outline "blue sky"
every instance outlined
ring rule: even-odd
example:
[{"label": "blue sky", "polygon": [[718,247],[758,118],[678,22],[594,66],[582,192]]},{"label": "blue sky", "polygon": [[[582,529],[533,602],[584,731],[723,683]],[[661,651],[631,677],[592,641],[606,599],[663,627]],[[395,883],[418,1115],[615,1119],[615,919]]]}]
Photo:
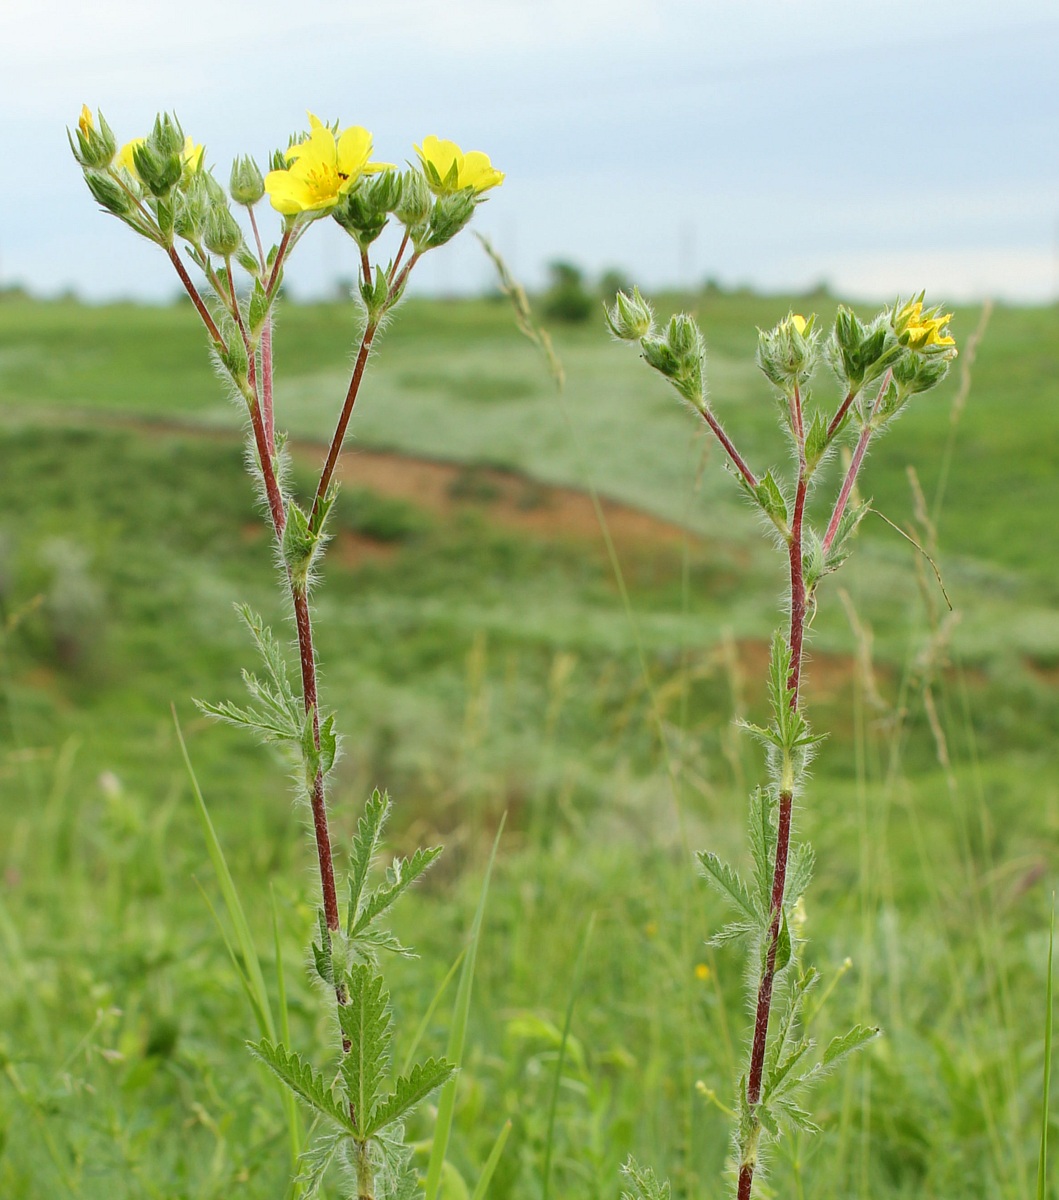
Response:
[{"label": "blue sky", "polygon": [[[1059,291],[1059,10],[1054,0],[890,0],[756,0],[686,3],[663,0],[396,0],[369,4],[331,0],[186,0],[178,6],[116,0],[8,0],[0,12],[0,131],[5,149],[0,192],[0,283],[23,281],[44,294],[72,286],[90,298],[171,296],[176,284],[165,258],[95,209],[65,146],[64,126],[75,122],[82,102],[101,107],[122,140],[144,133],[158,108],[174,109],[225,180],[232,155],[249,150],[261,159],[305,123],[305,109],[374,131],[377,156],[400,163],[427,132],[487,151],[509,178],[475,217],[522,277],[534,284],[551,258],[573,259],[592,272],[616,265],[647,286],[715,277],[727,284],[803,288],[823,279],[848,294],[876,297],[925,287],[944,301],[991,294],[1010,299],[1049,300]],[[350,243],[331,225],[305,240],[287,279],[302,294],[325,291],[354,269]],[[424,261],[419,286],[439,290],[479,290],[490,271],[471,238]]]}]

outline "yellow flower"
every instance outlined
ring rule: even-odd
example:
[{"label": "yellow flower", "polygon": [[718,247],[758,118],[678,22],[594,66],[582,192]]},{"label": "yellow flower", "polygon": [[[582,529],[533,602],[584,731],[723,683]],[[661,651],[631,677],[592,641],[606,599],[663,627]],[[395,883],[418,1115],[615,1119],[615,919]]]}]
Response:
[{"label": "yellow flower", "polygon": [[705,963],[701,962],[695,965],[694,972],[696,979],[702,982],[708,981],[711,975],[710,967]]},{"label": "yellow flower", "polygon": [[807,326],[807,320],[800,314],[792,314],[791,319],[796,330],[800,334],[804,334]]},{"label": "yellow flower", "polygon": [[482,152],[476,151],[462,152],[454,142],[439,139],[432,134],[423,139],[423,145],[414,147],[433,190],[440,193],[449,193],[471,188],[477,193],[501,185],[506,175],[493,167],[488,156]]},{"label": "yellow flower", "polygon": [[309,137],[286,150],[285,157],[291,166],[269,172],[263,183],[274,209],[285,215],[326,210],[335,206],[354,186],[361,176],[392,169],[393,164],[370,162],[372,135],[363,127],[351,126],[337,134],[311,113]]},{"label": "yellow flower", "polygon": [[87,105],[83,104],[80,116],[78,122],[78,127],[85,138],[89,138],[95,130],[95,124],[92,112]]},{"label": "yellow flower", "polygon": [[952,313],[938,315],[938,309],[933,309],[924,314],[922,298],[909,302],[897,313],[894,322],[895,328],[902,340],[912,349],[921,350],[931,347],[944,347],[955,346],[955,339],[947,333],[946,326],[953,317]]},{"label": "yellow flower", "polygon": [[[197,171],[201,167],[204,155],[204,145],[195,143],[191,137],[186,136],[181,154],[182,165],[185,172]],[[135,165],[134,152],[137,147],[142,145],[146,142],[146,138],[135,138],[124,145],[118,154],[117,165],[123,168],[135,179],[140,180]]]}]

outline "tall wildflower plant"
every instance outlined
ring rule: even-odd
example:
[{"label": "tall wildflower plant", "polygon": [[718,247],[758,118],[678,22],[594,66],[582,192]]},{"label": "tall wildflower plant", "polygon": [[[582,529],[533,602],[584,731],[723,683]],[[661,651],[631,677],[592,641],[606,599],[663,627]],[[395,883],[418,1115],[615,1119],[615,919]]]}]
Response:
[{"label": "tall wildflower plant", "polygon": [[[349,872],[340,895],[328,822],[327,787],[338,749],[336,716],[320,704],[311,601],[337,490],[334,474],[373,345],[420,259],[464,230],[487,191],[504,179],[486,155],[431,136],[415,147],[418,165],[403,171],[373,160],[372,136],[365,128],[325,124],[310,113],[310,128],[273,153],[265,173],[250,156],[235,160],[226,189],[215,177],[201,145],[185,135],[175,117],[161,113],[148,134],[119,146],[105,119],[84,107],[69,141],[95,201],[168,256],[207,333],[209,352],[248,422],[250,468],[274,535],[282,588],[289,599],[298,645],[298,672],[289,672],[283,644],[249,607],[238,610],[260,655],[261,674],[244,671],[249,703],[199,703],[204,712],[281,748],[292,761],[297,797],[308,804],[318,862],[321,902],[311,961],[335,1008],[337,1070],[316,1068],[290,1048],[268,1038],[249,1044],[251,1052],[315,1115],[317,1135],[301,1159],[301,1194],[316,1194],[333,1162],[342,1165],[358,1200],[404,1200],[417,1190],[403,1125],[413,1108],[451,1077],[454,1067],[444,1059],[426,1058],[399,1075],[391,1071],[389,1000],[379,965],[382,953],[409,954],[383,923],[390,908],[436,859],[441,848],[422,849],[392,862],[379,882],[371,877],[391,802],[376,791],[364,807],[349,853]],[[313,224],[332,218],[351,236],[359,263],[360,336],[350,380],[311,503],[303,507],[290,494],[285,434],[277,430],[273,402],[273,317],[287,263]],[[257,216],[265,196],[281,219],[279,241],[266,250]],[[397,254],[386,262],[373,261],[377,239],[391,223],[401,232]]]},{"label": "tall wildflower plant", "polygon": [[[809,844],[794,837],[795,808],[806,803],[807,770],[822,736],[812,732],[802,703],[801,686],[806,629],[822,579],[839,569],[851,551],[854,534],[870,505],[854,492],[868,451],[913,398],[939,384],[958,351],[947,327],[952,315],[925,308],[922,295],[884,310],[867,324],[842,306],[825,338],[815,318],[791,313],[772,330],[759,332],[757,363],[774,390],[790,460],[788,472],[754,471],[721,424],[710,403],[704,375],[705,340],[693,317],[679,313],[662,330],[637,290],[618,294],[606,318],[614,336],[639,345],[646,363],[665,377],[721,444],[737,484],[764,519],[789,568],[788,625],[773,635],[768,682],[771,723],[748,728],[764,747],[769,779],[749,797],[749,840],[753,869],[747,879],[708,850],[697,855],[703,874],[732,907],[734,919],[714,936],[714,943],[744,942],[753,1018],[747,1066],[739,1081],[734,1137],[737,1200],[750,1200],[768,1142],[785,1131],[818,1129],[803,1101],[810,1086],[879,1034],[876,1028],[859,1025],[836,1037],[819,1054],[802,1027],[803,1007],[818,978],[817,970],[804,964],[796,907],[810,883],[815,859]],[[823,465],[841,444],[853,445],[825,527],[816,529],[807,519],[806,504]],[[823,357],[837,385],[838,399],[830,413],[810,404],[809,382]],[[669,1185],[631,1161],[626,1170],[631,1189],[646,1200],[667,1200]]]}]

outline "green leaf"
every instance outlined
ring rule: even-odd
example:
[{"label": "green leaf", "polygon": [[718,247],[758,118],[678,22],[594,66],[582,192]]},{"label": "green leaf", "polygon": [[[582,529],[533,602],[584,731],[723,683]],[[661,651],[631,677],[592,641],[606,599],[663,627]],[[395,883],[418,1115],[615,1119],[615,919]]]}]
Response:
[{"label": "green leaf", "polygon": [[778,1115],[791,1127],[809,1133],[817,1133],[821,1132],[820,1126],[814,1122],[808,1112],[787,1099],[776,1099],[773,1103],[773,1111]]},{"label": "green leaf", "polygon": [[353,839],[349,888],[349,902],[347,916],[347,936],[351,935],[353,927],[361,912],[361,906],[371,866],[376,855],[383,830],[391,809],[389,797],[375,789],[366,804]]},{"label": "green leaf", "polygon": [[298,1162],[299,1172],[294,1182],[301,1185],[300,1200],[314,1200],[318,1195],[329,1168],[342,1145],[347,1139],[346,1135],[339,1133],[329,1133],[321,1136],[308,1148],[301,1155]]},{"label": "green leaf", "polygon": [[774,818],[776,799],[771,789],[757,787],[751,797],[750,804],[749,837],[757,896],[757,906],[762,914],[770,910],[776,849],[777,833]]},{"label": "green leaf", "polygon": [[791,850],[788,861],[785,894],[785,902],[789,904],[796,902],[799,897],[804,896],[812,880],[815,863],[815,854],[809,842],[797,843]]},{"label": "green leaf", "polygon": [[810,968],[792,982],[788,992],[787,1003],[770,1039],[764,1070],[766,1082],[763,1095],[770,1096],[781,1079],[779,1064],[782,1056],[792,1038],[795,1027],[800,1018],[805,999],[819,979],[819,972],[814,968]]},{"label": "green leaf", "polygon": [[395,1082],[393,1092],[377,1106],[371,1120],[371,1127],[364,1129],[363,1136],[370,1136],[378,1130],[405,1116],[428,1095],[443,1084],[456,1070],[447,1060],[430,1058],[415,1065],[409,1074],[400,1076]]},{"label": "green leaf", "polygon": [[350,1133],[356,1134],[357,1130],[350,1118],[349,1113],[325,1082],[323,1076],[317,1072],[295,1052],[289,1051],[283,1046],[263,1037],[258,1043],[246,1042],[253,1055],[262,1062],[306,1104],[320,1114]]},{"label": "green leaf", "polygon": [[719,947],[760,933],[759,923],[746,921],[737,921],[728,923],[709,938],[707,944],[715,947]]},{"label": "green leaf", "polygon": [[788,522],[788,507],[784,496],[770,469],[760,480],[756,489],[753,493],[760,507],[765,514],[786,537],[789,533]]},{"label": "green leaf", "polygon": [[631,1155],[622,1168],[622,1175],[632,1186],[634,1190],[630,1192],[622,1190],[622,1200],[670,1200],[671,1190],[668,1180],[659,1180],[651,1168],[641,1166]]},{"label": "green leaf", "polygon": [[829,1044],[823,1056],[821,1067],[824,1072],[832,1069],[841,1061],[879,1036],[882,1031],[877,1027],[870,1027],[857,1024],[845,1035],[834,1038]]},{"label": "green leaf", "polygon": [[426,871],[442,852],[441,846],[425,849],[417,849],[410,859],[395,858],[387,873],[388,880],[372,892],[364,903],[350,933],[352,939],[358,939],[375,920],[391,907],[400,895]]},{"label": "green leaf", "polygon": [[319,946],[313,941],[312,948],[315,968],[319,977],[333,989],[335,986],[335,980],[333,958],[333,948],[331,936],[324,912],[321,908],[318,912],[318,924],[321,938]]},{"label": "green leaf", "polygon": [[353,964],[347,976],[348,1000],[337,1009],[341,1031],[350,1044],[350,1050],[342,1056],[340,1067],[348,1098],[353,1108],[353,1116],[358,1137],[364,1138],[373,1126],[373,1116],[381,1082],[388,1070],[391,1033],[391,1019],[388,1009],[389,997],[381,977],[368,964]]},{"label": "green leaf", "polygon": [[712,852],[698,852],[697,856],[706,878],[719,892],[727,898],[751,921],[756,925],[763,919],[764,915],[755,904],[751,895],[744,882],[732,868],[723,862]]},{"label": "green leaf", "polygon": [[807,468],[810,472],[814,470],[821,460],[829,444],[827,433],[828,423],[822,413],[815,412],[805,438],[805,455]]}]

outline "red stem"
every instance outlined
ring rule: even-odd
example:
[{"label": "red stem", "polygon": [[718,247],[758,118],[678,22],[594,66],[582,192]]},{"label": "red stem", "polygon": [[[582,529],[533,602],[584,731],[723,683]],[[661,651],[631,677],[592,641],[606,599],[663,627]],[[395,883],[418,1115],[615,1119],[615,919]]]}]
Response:
[{"label": "red stem", "polygon": [[[771,918],[768,933],[768,947],[757,996],[750,1066],[747,1084],[747,1102],[752,1111],[760,1101],[772,998],[776,971],[775,964],[782,919],[787,868],[790,848],[793,804],[793,791],[784,788],[779,795],[776,854],[770,905]],[[790,707],[795,710],[799,704],[800,679],[807,605],[802,561],[804,516],[808,487],[803,440],[799,434],[799,473],[789,546],[791,619],[789,639],[791,661],[788,687],[791,692]],[[738,1181],[738,1200],[750,1200],[754,1171],[754,1162],[741,1163]],[[796,428],[800,426],[800,396],[792,398],[792,418],[796,417]]]},{"label": "red stem", "polygon": [[759,483],[744,461],[712,412],[707,406],[699,410],[699,411],[744,479],[751,488],[756,488]]},{"label": "red stem", "polygon": [[830,441],[838,429],[855,397],[856,392],[851,390],[846,396],[829,425],[826,434],[827,441]]},{"label": "red stem", "polygon": [[176,250],[172,245],[166,248],[167,254],[175,268],[181,281],[214,342],[223,347],[224,341],[212,317],[184,267]]}]

